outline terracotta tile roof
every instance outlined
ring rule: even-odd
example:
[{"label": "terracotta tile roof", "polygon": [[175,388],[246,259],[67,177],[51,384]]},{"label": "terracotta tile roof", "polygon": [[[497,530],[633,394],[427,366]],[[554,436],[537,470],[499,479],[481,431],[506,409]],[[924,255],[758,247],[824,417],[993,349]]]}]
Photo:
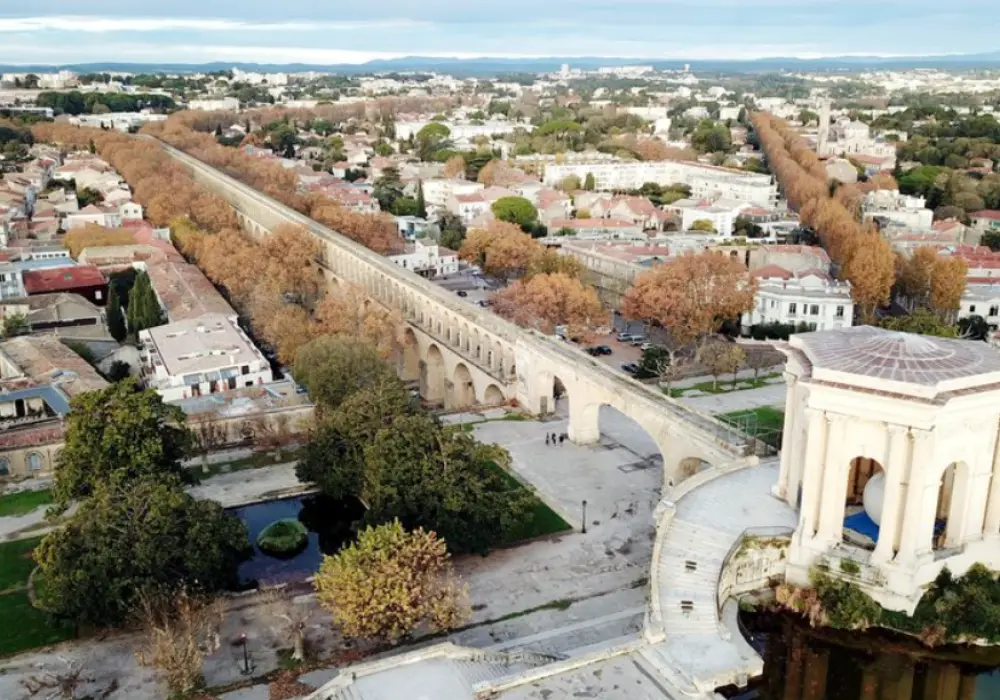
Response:
[{"label": "terracotta tile roof", "polygon": [[64,291],[89,287],[96,287],[105,285],[106,281],[101,271],[95,266],[76,265],[78,266],[52,268],[25,272],[23,276],[25,290],[29,294]]},{"label": "terracotta tile roof", "polygon": [[778,278],[786,280],[790,280],[794,275],[788,270],[775,264],[768,264],[754,271],[752,275],[757,278]]},{"label": "terracotta tile roof", "polygon": [[979,211],[970,213],[970,217],[974,219],[981,219],[1000,220],[1000,210],[981,210]]}]

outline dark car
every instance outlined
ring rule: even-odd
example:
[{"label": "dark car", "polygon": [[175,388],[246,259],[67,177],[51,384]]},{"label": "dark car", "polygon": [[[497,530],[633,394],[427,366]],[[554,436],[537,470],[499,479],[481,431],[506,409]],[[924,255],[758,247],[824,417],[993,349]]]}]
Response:
[{"label": "dark car", "polygon": [[456,292],[459,297],[467,297],[468,295],[469,294],[465,291],[463,290],[459,290]]},{"label": "dark car", "polygon": [[628,363],[621,365],[622,370],[630,374],[636,374],[639,370],[639,366],[635,363]]},{"label": "dark car", "polygon": [[605,356],[613,354],[612,348],[606,345],[601,345],[594,347],[598,355],[603,355]]}]

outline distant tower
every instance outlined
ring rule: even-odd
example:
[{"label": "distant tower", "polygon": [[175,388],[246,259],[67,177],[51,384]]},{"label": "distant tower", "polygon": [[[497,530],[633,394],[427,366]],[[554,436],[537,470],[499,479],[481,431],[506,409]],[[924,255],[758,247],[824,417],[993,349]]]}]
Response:
[{"label": "distant tower", "polygon": [[829,147],[830,115],[830,102],[828,98],[823,98],[821,102],[820,109],[818,141],[817,154],[822,158],[827,156]]},{"label": "distant tower", "polygon": [[570,66],[567,64],[562,64],[560,73],[562,78],[568,78],[570,74]]}]

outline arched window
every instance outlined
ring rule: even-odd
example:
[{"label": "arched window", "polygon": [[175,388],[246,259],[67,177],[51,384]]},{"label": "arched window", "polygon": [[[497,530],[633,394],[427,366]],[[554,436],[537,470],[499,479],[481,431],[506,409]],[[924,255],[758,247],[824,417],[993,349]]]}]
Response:
[{"label": "arched window", "polygon": [[8,476],[10,472],[9,465],[9,460],[5,458],[0,458],[0,476]]},{"label": "arched window", "polygon": [[28,455],[27,464],[29,472],[39,472],[42,468],[42,455],[37,452],[33,452]]}]

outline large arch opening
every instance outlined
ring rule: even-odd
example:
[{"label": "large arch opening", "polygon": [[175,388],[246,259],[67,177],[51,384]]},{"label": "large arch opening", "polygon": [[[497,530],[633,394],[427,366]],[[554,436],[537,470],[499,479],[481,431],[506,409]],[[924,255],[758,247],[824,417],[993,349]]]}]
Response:
[{"label": "large arch opening", "polygon": [[503,406],[506,402],[502,391],[496,384],[491,384],[486,387],[485,393],[484,391],[483,405],[490,407]]},{"label": "large arch opening", "polygon": [[874,550],[879,538],[882,510],[885,494],[884,469],[880,462],[870,457],[858,456],[850,460],[847,471],[843,507],[843,539],[849,544],[869,550]]},{"label": "large arch opening", "polygon": [[428,348],[426,361],[421,362],[420,381],[420,394],[428,403],[439,404],[443,402],[445,397],[445,379],[444,358],[438,346],[432,343]]},{"label": "large arch opening", "polygon": [[551,395],[543,395],[540,399],[541,403],[539,412],[541,415],[554,414],[568,415],[569,411],[569,396],[565,385],[558,376],[553,375],[551,379]]},{"label": "large arch opening", "polygon": [[969,471],[965,462],[954,462],[943,470],[939,483],[934,518],[932,549],[936,551],[960,546],[965,535],[964,530],[965,509],[963,505],[967,500],[969,484]]},{"label": "large arch opening", "polygon": [[450,400],[446,402],[448,408],[457,409],[466,408],[475,405],[476,401],[474,385],[470,371],[465,364],[460,363],[456,366],[451,385]]},{"label": "large arch opening", "polygon": [[400,349],[400,360],[399,373],[401,378],[405,381],[416,381],[420,379],[420,362],[418,341],[413,330],[407,327],[402,334],[402,341]]}]

